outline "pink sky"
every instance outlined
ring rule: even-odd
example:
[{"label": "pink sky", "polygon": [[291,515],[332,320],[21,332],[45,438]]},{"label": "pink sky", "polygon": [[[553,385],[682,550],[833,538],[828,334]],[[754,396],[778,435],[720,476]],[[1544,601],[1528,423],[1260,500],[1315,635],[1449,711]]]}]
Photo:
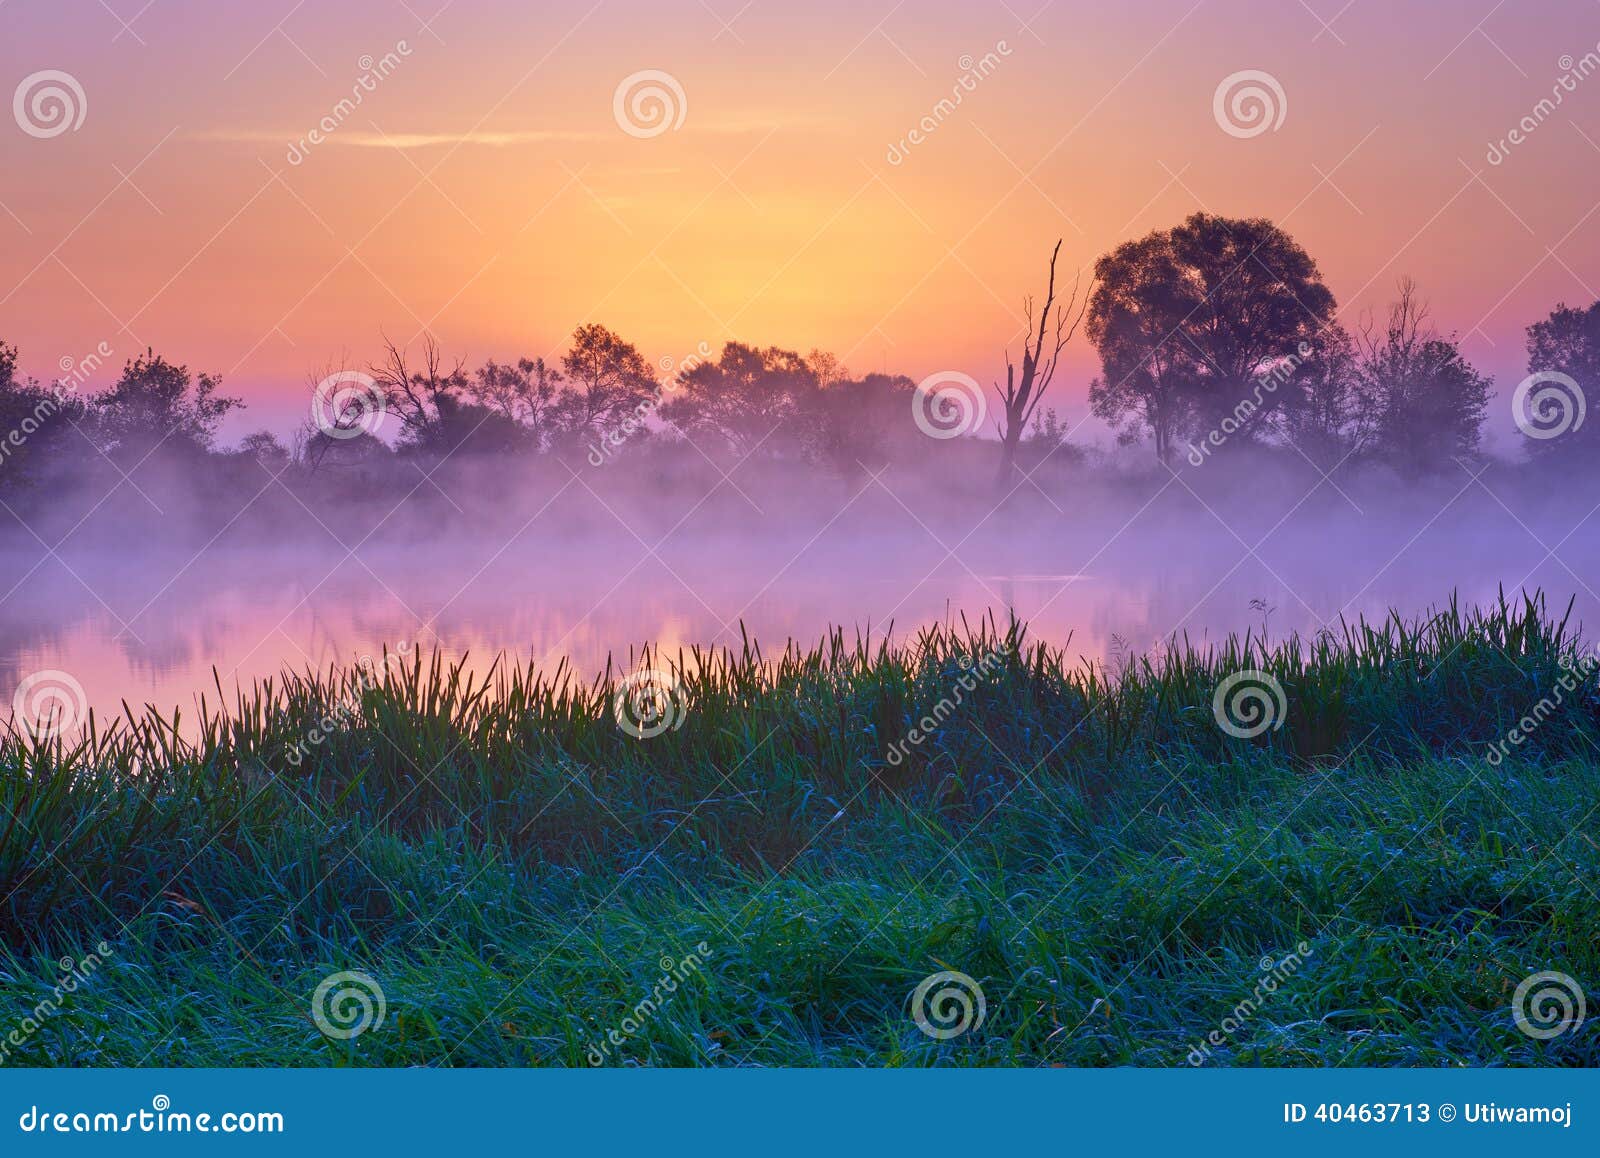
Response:
[{"label": "pink sky", "polygon": [[[428,331],[466,360],[554,353],[577,323],[600,320],[636,342],[655,361],[734,339],[836,351],[854,371],[959,369],[992,380],[1056,236],[1074,266],[1197,209],[1277,219],[1317,258],[1349,321],[1384,303],[1401,275],[1418,279],[1437,319],[1507,394],[1523,372],[1522,329],[1560,301],[1583,305],[1600,295],[1600,74],[1576,80],[1553,111],[1534,111],[1600,43],[1600,6],[1589,0],[1514,5],[1324,0],[1105,3],[709,0],[682,3],[359,0],[332,6],[281,0],[226,6],[189,0],[0,0],[0,96],[43,69],[69,73],[84,93],[82,125],[52,136],[29,134],[14,117],[0,118],[0,339],[21,346],[25,369],[42,379],[106,341],[118,362],[146,345],[223,378],[252,408],[231,430],[290,426],[305,410],[307,376],[343,354],[365,361],[385,332],[402,343]],[[1213,96],[1225,76],[1247,69],[1269,73],[1283,91],[1283,123],[1254,137],[1231,136],[1214,118]],[[612,110],[618,83],[642,69],[667,72],[682,90],[682,125],[648,138],[624,132]],[[1065,369],[1059,404],[1076,418],[1097,362],[1081,342]],[[373,62],[392,52],[395,63],[350,112],[335,111]],[[943,115],[934,108],[989,53],[993,66]],[[1538,125],[1496,165],[1485,154],[1528,116]],[[894,164],[889,149],[928,115],[938,126]],[[337,126],[293,164],[288,152],[326,116]]]}]

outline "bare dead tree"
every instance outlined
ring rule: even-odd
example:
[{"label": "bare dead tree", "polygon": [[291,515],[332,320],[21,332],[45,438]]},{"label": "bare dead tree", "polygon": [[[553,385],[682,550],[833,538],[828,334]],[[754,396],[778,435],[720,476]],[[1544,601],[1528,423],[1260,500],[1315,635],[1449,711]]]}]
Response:
[{"label": "bare dead tree", "polygon": [[292,458],[314,472],[322,469],[331,450],[360,433],[361,410],[340,393],[341,387],[353,373],[345,356],[329,362],[307,374],[307,384],[311,398],[311,416],[296,429],[292,437]]},{"label": "bare dead tree", "polygon": [[437,341],[431,334],[424,336],[421,365],[414,368],[408,361],[407,352],[385,335],[383,339],[385,350],[383,360],[369,367],[371,375],[384,396],[388,412],[419,435],[437,420],[439,401],[461,389],[466,380],[462,362],[458,360],[450,370],[445,371],[443,356]]},{"label": "bare dead tree", "polygon": [[1027,323],[1020,375],[1007,349],[1006,356],[1007,376],[1004,388],[994,385],[1003,407],[1002,417],[995,423],[1001,442],[1001,461],[997,484],[1003,490],[1012,485],[1016,472],[1017,453],[1023,435],[1052,382],[1061,352],[1074,336],[1083,320],[1089,301],[1089,294],[1080,295],[1079,279],[1075,278],[1070,297],[1063,305],[1056,302],[1056,266],[1062,242],[1059,238],[1051,256],[1046,298],[1035,320],[1033,296],[1025,298],[1025,318]]}]

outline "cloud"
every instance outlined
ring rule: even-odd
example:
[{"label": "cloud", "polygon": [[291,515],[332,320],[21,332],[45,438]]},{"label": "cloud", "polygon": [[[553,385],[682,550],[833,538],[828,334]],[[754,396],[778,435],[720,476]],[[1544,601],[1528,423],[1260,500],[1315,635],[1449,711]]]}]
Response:
[{"label": "cloud", "polygon": [[[409,150],[443,146],[472,145],[499,147],[550,142],[598,141],[610,135],[596,132],[560,130],[490,131],[479,130],[462,133],[385,132],[343,128],[324,134],[321,144],[363,148]],[[192,134],[190,139],[228,143],[264,143],[286,145],[297,142],[305,134],[284,131],[219,129]]]},{"label": "cloud", "polygon": [[[590,143],[619,141],[619,132],[609,125],[603,130],[536,129],[530,130],[471,130],[463,132],[386,132],[374,126],[368,129],[341,126],[332,131],[323,130],[319,147],[328,145],[356,148],[409,150],[468,145],[497,148],[548,143]],[[814,130],[828,127],[829,121],[777,113],[767,116],[748,114],[738,117],[691,121],[684,130],[717,135],[767,134],[777,128]],[[291,145],[302,140],[306,131],[219,128],[191,133],[188,139],[218,143]]]}]

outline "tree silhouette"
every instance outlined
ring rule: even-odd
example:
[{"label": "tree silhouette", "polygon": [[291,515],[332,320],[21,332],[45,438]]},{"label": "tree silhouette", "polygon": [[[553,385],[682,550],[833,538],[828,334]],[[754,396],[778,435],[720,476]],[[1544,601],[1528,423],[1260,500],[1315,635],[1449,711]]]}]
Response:
[{"label": "tree silhouette", "polygon": [[1370,442],[1375,453],[1404,473],[1414,475],[1447,469],[1452,462],[1477,454],[1481,427],[1493,390],[1492,383],[1473,368],[1461,354],[1454,338],[1441,336],[1430,323],[1428,305],[1419,299],[1415,283],[1408,279],[1400,282],[1400,296],[1391,306],[1381,329],[1368,320],[1358,338],[1362,400],[1374,423]]},{"label": "tree silhouette", "polygon": [[727,342],[716,362],[700,362],[679,376],[672,397],[660,408],[661,417],[677,426],[699,446],[715,442],[741,458],[759,447],[774,451],[793,448],[799,441],[796,418],[818,388],[818,375],[800,354],[775,347],[759,349],[736,342]]},{"label": "tree silhouette", "polygon": [[1362,387],[1359,356],[1356,344],[1346,329],[1335,322],[1310,342],[1311,351],[1286,387],[1280,429],[1285,440],[1325,471],[1372,448],[1376,425]]},{"label": "tree silhouette", "polygon": [[803,448],[808,460],[850,481],[858,480],[864,472],[881,469],[894,455],[896,441],[906,445],[913,438],[903,421],[916,385],[910,378],[898,375],[870,374],[859,380],[840,375],[811,394],[798,413]]},{"label": "tree silhouette", "polygon": [[[1553,372],[1565,374],[1574,380],[1587,410],[1589,402],[1600,403],[1600,304],[1598,300],[1585,309],[1574,309],[1560,303],[1547,318],[1531,325],[1527,331],[1528,369],[1530,373]],[[1587,415],[1587,420],[1564,431],[1559,437],[1528,440],[1529,449],[1541,456],[1558,455],[1564,458],[1574,452],[1591,452],[1600,442],[1600,416]]]},{"label": "tree silhouette", "polygon": [[0,341],[0,489],[14,489],[38,483],[45,471],[65,457],[64,447],[71,441],[83,442],[88,436],[80,431],[87,414],[87,401],[59,382],[47,388],[32,379],[18,380],[17,371],[18,350]]},{"label": "tree silhouette", "polygon": [[655,396],[658,384],[653,368],[634,346],[600,324],[586,324],[575,330],[571,347],[561,362],[569,387],[561,393],[553,409],[554,423],[561,441],[569,443],[598,438],[633,415]]},{"label": "tree silhouette", "polygon": [[175,365],[148,349],[145,354],[128,362],[116,384],[93,400],[95,423],[103,449],[115,455],[139,461],[162,447],[176,454],[201,455],[211,449],[218,424],[229,411],[242,404],[238,399],[219,395],[220,379],[205,372],[193,377],[185,366]]},{"label": "tree silhouette", "polygon": [[533,431],[536,445],[549,420],[549,412],[556,399],[562,376],[559,370],[546,364],[543,358],[533,359],[523,358],[514,363],[498,363],[491,359],[478,369],[466,390],[471,401]]},{"label": "tree silhouette", "polygon": [[1274,426],[1283,407],[1293,403],[1296,391],[1281,388],[1298,374],[1306,346],[1313,347],[1334,316],[1335,302],[1311,257],[1282,229],[1263,218],[1235,219],[1196,212],[1178,226],[1123,245],[1096,262],[1097,287],[1090,304],[1089,333],[1102,357],[1103,375],[1090,391],[1094,413],[1125,430],[1142,425],[1153,435],[1159,460],[1168,463],[1176,436],[1227,427],[1234,451],[1257,441]]},{"label": "tree silhouette", "polygon": [[401,440],[409,445],[433,447],[441,441],[435,428],[440,423],[441,405],[445,406],[465,388],[467,380],[459,360],[447,371],[439,344],[432,335],[424,335],[421,365],[412,365],[406,350],[384,336],[384,358],[369,368],[378,389],[382,392],[387,412],[401,423]]},{"label": "tree silhouette", "polygon": [[284,468],[289,462],[290,452],[272,432],[261,429],[242,438],[237,453],[259,462],[267,469],[275,473]]},{"label": "tree silhouette", "polygon": [[1087,333],[1101,357],[1103,375],[1091,384],[1089,395],[1092,413],[1120,431],[1124,443],[1134,441],[1143,430],[1151,434],[1158,462],[1169,464],[1175,440],[1185,427],[1195,380],[1192,352],[1172,341],[1192,311],[1192,294],[1175,257],[1169,232],[1158,232],[1125,244],[1096,262],[1097,288],[1090,300]]},{"label": "tree silhouette", "polygon": [[1062,242],[1058,239],[1050,258],[1046,297],[1035,322],[1033,297],[1024,298],[1026,327],[1020,376],[1008,350],[1006,356],[1006,383],[1003,389],[996,385],[1002,406],[1002,415],[997,424],[1001,445],[1001,459],[997,483],[1002,490],[1010,487],[1015,477],[1018,447],[1054,377],[1061,351],[1072,338],[1083,320],[1089,297],[1078,305],[1079,285],[1075,278],[1071,295],[1065,304],[1058,307],[1056,301],[1056,266]]}]

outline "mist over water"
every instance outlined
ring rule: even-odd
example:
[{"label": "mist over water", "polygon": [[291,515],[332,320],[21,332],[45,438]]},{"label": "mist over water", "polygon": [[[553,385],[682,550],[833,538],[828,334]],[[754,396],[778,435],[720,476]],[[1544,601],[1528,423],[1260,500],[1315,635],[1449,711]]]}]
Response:
[{"label": "mist over water", "polygon": [[402,648],[438,649],[483,671],[498,657],[551,670],[565,660],[582,677],[633,663],[641,643],[658,644],[669,658],[695,647],[741,646],[741,629],[770,655],[792,640],[810,647],[829,629],[903,639],[924,624],[1013,614],[1088,661],[1115,661],[1186,639],[1197,646],[1243,631],[1309,635],[1359,616],[1419,615],[1451,598],[1481,604],[1522,589],[1541,589],[1557,615],[1573,600],[1575,622],[1600,622],[1592,580],[1600,556],[1580,489],[1519,467],[1409,481],[1375,469],[1329,476],[1264,458],[1176,469],[1047,464],[1000,501],[986,467],[992,447],[975,442],[932,445],[923,461],[845,479],[765,463],[730,473],[632,461],[581,471],[478,461],[438,474],[409,494],[366,495],[353,483],[330,493],[296,495],[264,473],[265,490],[225,505],[179,476],[101,499],[59,495],[56,505],[0,536],[0,682],[9,687],[41,668],[71,672],[100,718],[149,705],[168,712],[292,669],[327,668]]}]

